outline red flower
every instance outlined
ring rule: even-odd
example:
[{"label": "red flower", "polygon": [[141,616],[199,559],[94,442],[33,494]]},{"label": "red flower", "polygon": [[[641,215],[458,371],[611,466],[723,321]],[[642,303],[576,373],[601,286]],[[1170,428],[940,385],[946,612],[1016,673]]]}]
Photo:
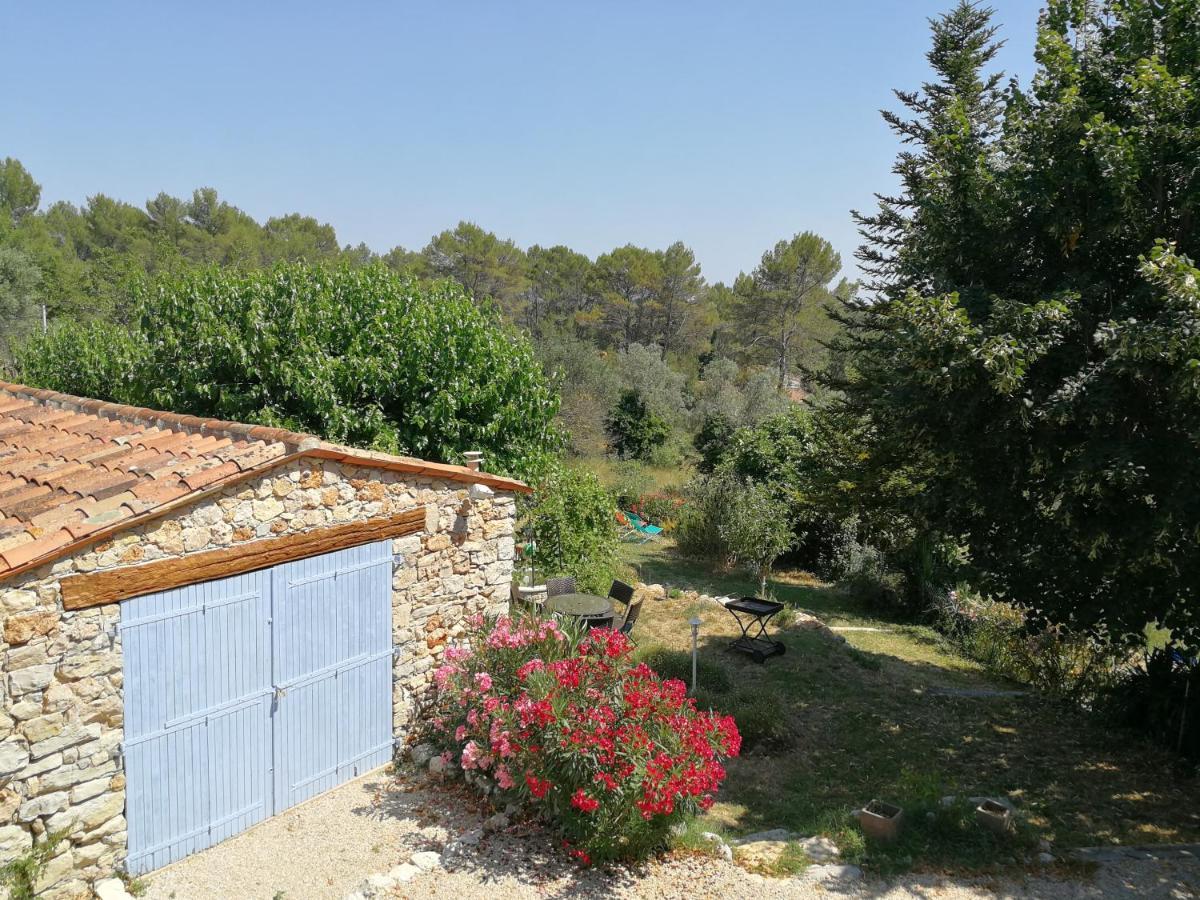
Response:
[{"label": "red flower", "polygon": [[583,788],[578,788],[571,798],[571,805],[585,813],[593,813],[600,807],[600,801],[592,797],[585,792]]},{"label": "red flower", "polygon": [[525,776],[526,783],[532,795],[536,799],[543,799],[553,786],[549,780],[541,780],[531,773],[527,772]]}]

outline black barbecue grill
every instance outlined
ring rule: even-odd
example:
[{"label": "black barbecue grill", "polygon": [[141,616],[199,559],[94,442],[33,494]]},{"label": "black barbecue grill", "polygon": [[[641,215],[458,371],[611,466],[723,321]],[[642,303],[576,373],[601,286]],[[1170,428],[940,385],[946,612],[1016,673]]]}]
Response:
[{"label": "black barbecue grill", "polygon": [[763,663],[768,657],[784,654],[787,650],[783,643],[769,637],[766,627],[770,619],[784,608],[784,603],[765,600],[754,597],[744,597],[730,602],[724,606],[735,618],[742,632],[741,636],[733,641],[729,649],[746,653],[752,656],[756,662]]}]

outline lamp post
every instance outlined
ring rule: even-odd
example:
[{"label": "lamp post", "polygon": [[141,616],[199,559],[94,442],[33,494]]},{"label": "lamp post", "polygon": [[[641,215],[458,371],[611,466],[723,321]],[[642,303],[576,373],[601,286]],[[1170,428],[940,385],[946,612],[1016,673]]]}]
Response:
[{"label": "lamp post", "polygon": [[701,624],[701,619],[697,616],[693,616],[689,623],[691,627],[692,637],[692,693],[694,694],[697,685],[698,651],[698,631]]}]

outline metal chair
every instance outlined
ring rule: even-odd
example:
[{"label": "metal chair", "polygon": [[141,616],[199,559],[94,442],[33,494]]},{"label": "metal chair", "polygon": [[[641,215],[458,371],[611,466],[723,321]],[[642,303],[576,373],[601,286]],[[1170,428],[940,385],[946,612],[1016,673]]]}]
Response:
[{"label": "metal chair", "polygon": [[588,630],[599,629],[599,628],[612,629],[614,622],[614,615],[608,615],[583,618],[583,622]]},{"label": "metal chair", "polygon": [[629,636],[640,614],[643,603],[643,599],[639,599],[630,603],[627,609],[624,620],[619,630],[623,634]]},{"label": "metal chair", "polygon": [[636,588],[619,580],[614,580],[608,593],[608,597],[619,602],[627,607],[632,603]]},{"label": "metal chair", "polygon": [[565,594],[577,593],[576,581],[574,577],[563,577],[547,579],[546,584],[546,599]]}]

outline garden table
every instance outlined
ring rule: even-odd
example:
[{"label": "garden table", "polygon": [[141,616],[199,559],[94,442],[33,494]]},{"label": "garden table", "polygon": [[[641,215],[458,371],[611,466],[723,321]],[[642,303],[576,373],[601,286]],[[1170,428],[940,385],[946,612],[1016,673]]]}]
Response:
[{"label": "garden table", "polygon": [[766,630],[766,626],[770,619],[784,608],[784,603],[764,600],[754,597],[745,597],[726,603],[725,608],[733,615],[743,634],[731,643],[730,649],[747,653],[760,663],[771,656],[784,654],[787,648],[783,643],[770,638]]},{"label": "garden table", "polygon": [[546,600],[544,608],[547,612],[589,621],[596,620],[607,620],[610,624],[615,614],[611,599],[587,593],[569,593],[551,597]]}]

